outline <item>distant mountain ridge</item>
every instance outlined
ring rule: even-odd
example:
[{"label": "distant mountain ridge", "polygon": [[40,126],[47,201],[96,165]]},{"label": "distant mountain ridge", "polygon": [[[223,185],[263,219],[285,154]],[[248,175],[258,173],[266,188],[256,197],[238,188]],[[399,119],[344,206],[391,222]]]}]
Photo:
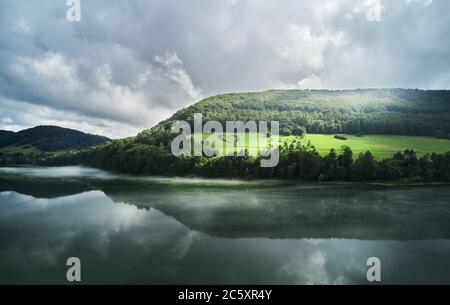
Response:
[{"label": "distant mountain ridge", "polygon": [[36,127],[16,132],[0,130],[0,149],[10,146],[21,147],[31,147],[43,152],[51,152],[60,151],[81,149],[111,141],[107,137],[85,133],[76,130],[54,126],[38,126]]}]

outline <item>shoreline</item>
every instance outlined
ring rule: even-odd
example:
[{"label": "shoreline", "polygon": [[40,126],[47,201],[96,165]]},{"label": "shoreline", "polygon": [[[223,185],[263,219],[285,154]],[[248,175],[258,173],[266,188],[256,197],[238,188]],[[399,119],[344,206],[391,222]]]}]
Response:
[{"label": "shoreline", "polygon": [[[113,171],[82,165],[60,166],[39,166],[28,164],[23,164],[19,165],[0,165],[0,169],[14,168],[18,169],[22,168],[27,169],[59,168],[72,167],[77,167],[98,170],[115,175],[118,175],[131,178],[146,178],[177,179],[196,180],[194,179],[203,180],[220,180],[233,182],[240,182],[238,181],[253,183],[263,182],[266,183],[274,182],[279,183],[284,183],[288,185],[294,185],[298,184],[309,185],[322,185],[326,186],[339,185],[347,186],[352,185],[366,185],[375,186],[396,187],[405,186],[403,187],[414,186],[450,186],[450,182],[435,181],[425,182],[423,181],[419,182],[385,181],[381,180],[377,181],[313,181],[293,179],[269,178],[266,179],[262,178],[255,178],[257,179],[250,178],[242,179],[244,178],[221,177],[209,177],[194,175],[178,176],[166,175],[168,176],[154,175],[135,175]],[[1,174],[9,174],[7,173],[0,173]]]}]

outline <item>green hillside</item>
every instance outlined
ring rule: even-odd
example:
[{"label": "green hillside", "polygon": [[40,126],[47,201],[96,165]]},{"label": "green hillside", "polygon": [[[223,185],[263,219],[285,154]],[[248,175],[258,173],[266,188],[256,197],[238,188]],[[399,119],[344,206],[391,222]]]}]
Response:
[{"label": "green hillside", "polygon": [[[312,145],[322,157],[328,155],[331,149],[335,149],[337,151],[341,150],[343,146],[351,147],[355,158],[361,153],[370,151],[376,159],[380,160],[384,158],[389,158],[399,151],[410,149],[414,150],[418,156],[435,153],[442,154],[450,151],[450,140],[444,139],[438,139],[434,137],[416,136],[380,135],[368,135],[362,136],[346,135],[347,140],[341,140],[334,137],[334,135],[318,134],[307,134],[303,137],[295,136],[280,136],[280,146],[289,145],[295,142],[299,141],[305,145]],[[261,143],[261,145],[251,145],[248,134],[237,133],[237,138],[243,139],[244,145],[238,145],[242,143],[236,142],[235,151],[247,150],[250,155],[256,156],[259,151],[264,148],[267,143]],[[214,136],[210,134],[203,135],[203,141],[210,140],[213,147],[220,145],[222,149],[227,145],[223,139],[227,137],[223,134],[216,133]],[[221,153],[225,154],[226,150],[224,148]]]},{"label": "green hillside", "polygon": [[38,159],[56,152],[74,150],[78,150],[97,145],[110,141],[108,138],[96,135],[88,134],[75,130],[53,126],[38,126],[33,128],[24,130],[18,132],[0,131],[0,164],[14,164],[33,163]]},{"label": "green hillside", "polygon": [[56,126],[38,126],[36,127],[20,131],[16,133],[5,131],[0,132],[0,138],[5,140],[1,142],[0,147],[3,151],[16,151],[23,147],[26,149],[32,147],[36,150],[44,152],[51,152],[75,149],[80,149],[103,143],[110,140],[106,137],[84,133],[76,130],[58,127]]},{"label": "green hillside", "polygon": [[227,94],[210,97],[178,112],[163,124],[167,128],[173,120],[187,120],[192,122],[194,113],[202,113],[205,120],[216,120],[223,123],[228,120],[235,120],[246,121],[250,120],[261,121],[267,120],[280,122],[283,135],[295,134],[299,132],[299,127],[305,127],[308,133],[317,134],[334,134],[338,133],[353,134],[377,134],[400,135],[431,136],[447,137],[450,133],[450,91],[432,91],[397,89],[368,89],[364,90],[345,90],[339,91],[317,90],[273,90],[264,92]]},{"label": "green hillside", "polygon": [[[80,164],[134,175],[195,175],[212,177],[267,178],[285,178],[315,181],[350,180],[354,181],[391,180],[406,179],[410,181],[450,181],[450,153],[447,153],[450,134],[450,91],[430,91],[395,89],[365,90],[327,91],[276,90],[254,93],[225,94],[208,98],[176,113],[170,118],[132,138],[112,141],[80,152],[62,153],[46,161],[46,165],[59,165]],[[260,168],[260,156],[251,153],[244,157],[234,156],[226,157],[191,157],[177,158],[172,155],[170,147],[175,135],[170,132],[173,121],[184,120],[193,125],[194,112],[203,114],[203,121],[216,120],[223,124],[227,121],[280,121],[282,146],[278,165],[273,168]],[[348,134],[347,140],[336,140],[334,134]],[[309,135],[302,139],[305,129]]]}]

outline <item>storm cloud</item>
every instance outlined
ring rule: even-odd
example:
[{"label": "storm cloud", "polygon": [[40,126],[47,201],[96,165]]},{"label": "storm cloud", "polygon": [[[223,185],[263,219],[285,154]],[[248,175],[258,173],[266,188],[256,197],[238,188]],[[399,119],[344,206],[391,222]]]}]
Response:
[{"label": "storm cloud", "polygon": [[[66,18],[66,0],[31,1],[19,0],[0,0],[0,129],[16,130],[40,124],[52,124],[115,137],[131,136],[167,117],[177,110],[210,95],[228,92],[265,90],[269,89],[394,87],[436,89],[450,89],[450,48],[448,36],[450,21],[450,2],[446,0],[264,0],[188,0],[184,1],[166,0],[81,0],[81,22],[69,22]],[[379,21],[370,22],[368,12],[379,3]]]}]

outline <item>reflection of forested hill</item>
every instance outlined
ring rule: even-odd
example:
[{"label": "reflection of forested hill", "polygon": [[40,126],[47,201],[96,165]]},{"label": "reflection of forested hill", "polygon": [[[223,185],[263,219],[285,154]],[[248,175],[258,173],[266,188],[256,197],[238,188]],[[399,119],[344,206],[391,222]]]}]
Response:
[{"label": "reflection of forested hill", "polygon": [[[371,186],[328,186],[322,188],[316,185],[298,189],[272,188],[268,190],[248,188],[212,189],[204,190],[200,187],[177,190],[172,186],[159,188],[157,191],[145,188],[128,192],[126,188],[121,189],[111,185],[102,185],[102,191],[115,202],[125,202],[145,209],[154,208],[174,218],[191,229],[203,232],[213,236],[229,238],[252,238],[293,239],[316,238],[320,239],[337,238],[372,240],[440,239],[450,237],[450,213],[444,208],[441,214],[435,214],[441,207],[425,204],[419,207],[414,204],[414,211],[405,203],[397,204],[396,199],[390,196],[402,196],[402,189],[390,191],[388,188]],[[450,190],[446,189],[447,195],[450,195]],[[425,222],[428,228],[422,227]],[[422,198],[423,203],[428,199]],[[446,196],[444,192],[441,196]]]},{"label": "reflection of forested hill", "polygon": [[[232,238],[242,238],[261,237],[279,239],[327,238],[342,238],[376,240],[382,239],[391,240],[432,239],[450,238],[449,209],[442,206],[450,195],[449,187],[405,188],[391,188],[362,185],[340,186],[301,185],[275,186],[252,184],[209,185],[195,184],[174,184],[136,179],[110,180],[85,179],[27,178],[16,175],[0,175],[0,192],[12,191],[40,198],[51,198],[72,195],[91,190],[102,190],[112,201],[131,204],[143,209],[156,209],[173,218],[193,230],[200,231],[213,236]],[[433,198],[433,203],[428,204],[429,198]]]},{"label": "reflection of forested hill", "polygon": [[19,175],[7,174],[9,175],[0,175],[0,192],[12,191],[37,198],[54,198],[73,195],[88,191],[93,190],[93,186],[87,184],[75,179],[47,178],[32,178]]},{"label": "reflection of forested hill", "polygon": [[[369,186],[345,186],[293,185],[289,186],[249,185],[223,185],[177,184],[153,182],[138,179],[108,180],[87,179],[83,180],[71,179],[67,180],[42,178],[37,179],[1,175],[0,180],[0,191],[13,191],[37,197],[51,198],[70,195],[92,190],[102,190],[112,201],[131,204],[144,209],[154,208],[175,219],[189,228],[214,236],[230,238],[246,238],[259,237],[279,239],[328,238],[342,238],[376,240],[444,239],[450,237],[449,209],[442,206],[450,194],[449,187],[405,188],[401,189]],[[433,196],[433,203],[426,203]]]}]

